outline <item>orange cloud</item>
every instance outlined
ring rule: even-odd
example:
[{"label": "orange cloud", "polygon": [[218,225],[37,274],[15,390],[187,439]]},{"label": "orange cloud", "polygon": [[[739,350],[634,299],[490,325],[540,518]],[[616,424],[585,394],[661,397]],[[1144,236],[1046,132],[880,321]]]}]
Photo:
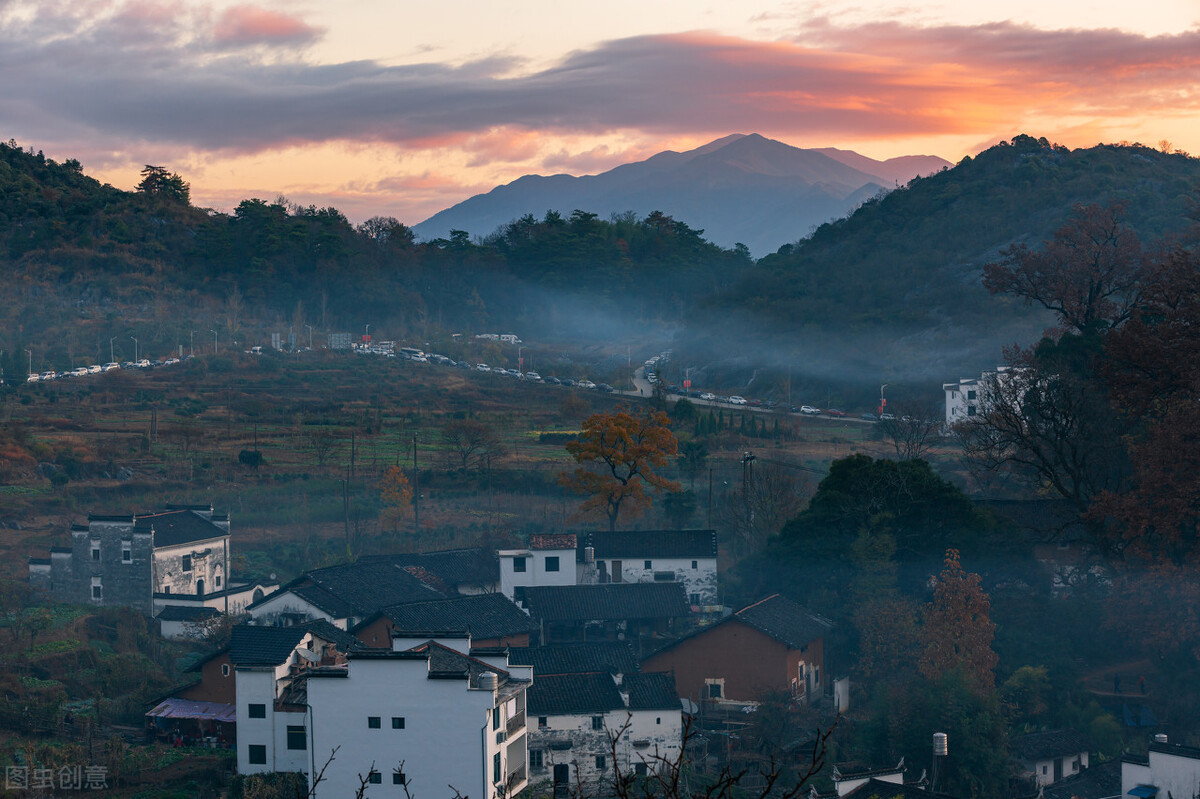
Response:
[{"label": "orange cloud", "polygon": [[220,14],[213,27],[213,37],[218,44],[237,46],[259,44],[299,43],[313,40],[321,34],[321,30],[311,26],[296,17],[250,5],[239,5],[228,8]]}]

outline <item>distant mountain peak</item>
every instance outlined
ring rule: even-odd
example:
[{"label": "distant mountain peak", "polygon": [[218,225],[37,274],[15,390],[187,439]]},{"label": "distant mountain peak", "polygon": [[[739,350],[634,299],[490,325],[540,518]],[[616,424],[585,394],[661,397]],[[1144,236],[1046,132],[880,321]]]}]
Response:
[{"label": "distant mountain peak", "polygon": [[540,216],[550,209],[566,214],[578,209],[606,216],[631,210],[641,216],[657,210],[704,232],[707,239],[727,248],[743,242],[758,256],[805,236],[814,226],[843,216],[883,188],[948,166],[950,162],[931,157],[877,161],[850,151],[828,148],[821,150],[798,148],[757,133],[734,133],[685,152],[663,151],[642,161],[623,164],[600,174],[577,177],[562,174],[549,177],[528,175],[457,204],[414,226],[414,232],[425,240],[447,236],[450,229],[468,230],[472,235],[487,235],[525,214]]}]

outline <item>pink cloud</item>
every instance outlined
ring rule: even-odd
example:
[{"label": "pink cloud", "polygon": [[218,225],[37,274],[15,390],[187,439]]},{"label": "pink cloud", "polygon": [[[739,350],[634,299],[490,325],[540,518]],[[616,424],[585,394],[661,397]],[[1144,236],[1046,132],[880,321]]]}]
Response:
[{"label": "pink cloud", "polygon": [[238,5],[226,9],[217,19],[213,29],[213,37],[218,44],[237,46],[260,44],[292,44],[315,40],[323,30],[309,25],[296,17],[250,5]]}]

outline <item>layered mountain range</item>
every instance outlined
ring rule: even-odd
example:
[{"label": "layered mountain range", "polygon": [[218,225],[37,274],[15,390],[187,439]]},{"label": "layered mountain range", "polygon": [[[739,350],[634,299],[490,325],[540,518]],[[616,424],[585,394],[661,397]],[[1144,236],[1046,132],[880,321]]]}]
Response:
[{"label": "layered mountain range", "polygon": [[706,239],[728,249],[741,242],[758,258],[808,234],[815,226],[847,215],[864,201],[921,175],[928,175],[951,165],[936,156],[907,156],[878,161],[851,151],[832,148],[802,149],[755,134],[734,134],[686,152],[665,151],[640,162],[625,164],[596,175],[527,175],[439,212],[412,228],[421,239],[448,237],[451,230],[464,230],[473,236],[487,236],[509,222],[529,214],[540,219],[549,209],[566,215],[577,209],[597,214],[602,218],[632,210],[639,217],[658,209],[704,233]]}]

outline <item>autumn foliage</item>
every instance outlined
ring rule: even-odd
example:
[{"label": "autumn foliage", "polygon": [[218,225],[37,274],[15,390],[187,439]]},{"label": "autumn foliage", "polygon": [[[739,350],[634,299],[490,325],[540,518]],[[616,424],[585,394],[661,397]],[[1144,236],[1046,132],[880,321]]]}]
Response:
[{"label": "autumn foliage", "polygon": [[622,511],[633,517],[643,512],[652,503],[648,489],[673,492],[679,491],[681,486],[657,473],[677,454],[678,441],[669,428],[669,420],[665,413],[647,410],[636,413],[628,409],[609,413],[596,413],[585,420],[578,440],[566,444],[567,451],[581,466],[560,476],[560,482],[564,487],[586,496],[578,515],[585,516],[598,512],[607,518],[610,530],[615,528]]},{"label": "autumn foliage", "polygon": [[925,606],[922,634],[924,649],[919,665],[922,675],[934,682],[949,672],[958,672],[976,694],[985,695],[993,691],[998,657],[992,647],[996,626],[990,619],[990,598],[982,589],[980,575],[964,572],[956,549],[946,551],[944,569],[936,579],[933,601]]},{"label": "autumn foliage", "polygon": [[400,521],[412,500],[413,493],[411,485],[400,466],[394,466],[387,469],[384,473],[379,484],[381,508],[380,519],[382,526],[386,529],[396,529]]}]

